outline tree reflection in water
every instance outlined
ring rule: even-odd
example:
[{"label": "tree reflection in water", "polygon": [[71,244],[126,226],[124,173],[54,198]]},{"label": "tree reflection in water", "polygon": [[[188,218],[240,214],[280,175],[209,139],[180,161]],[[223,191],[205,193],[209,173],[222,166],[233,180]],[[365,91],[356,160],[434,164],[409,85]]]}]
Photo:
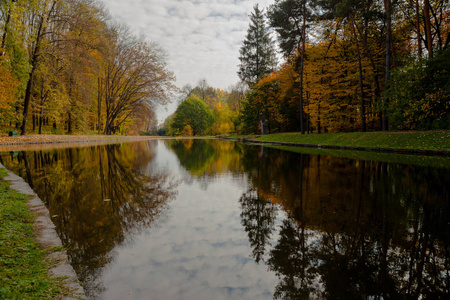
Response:
[{"label": "tree reflection in water", "polygon": [[193,176],[197,178],[206,177],[215,177],[219,174],[224,173],[230,173],[241,177],[243,171],[242,166],[243,166],[242,161],[244,149],[243,145],[235,142],[226,142],[217,140],[195,139],[181,140],[171,140],[167,142],[170,149],[176,154],[181,165],[184,168]]},{"label": "tree reflection in water", "polygon": [[274,227],[277,210],[275,205],[271,203],[268,199],[261,198],[255,190],[251,190],[244,194],[243,194],[239,201],[241,205],[242,212],[241,213],[241,223],[248,234],[249,242],[252,249],[252,254],[258,264],[263,258],[266,248],[269,244],[270,238]]},{"label": "tree reflection in water", "polygon": [[[450,293],[450,168],[438,168],[316,155],[300,154],[257,146],[245,146],[237,143],[203,140],[174,140],[167,142],[168,148],[173,151],[186,171],[182,174],[185,184],[197,179],[205,191],[211,182],[221,183],[219,174],[230,174],[241,189],[242,196],[230,200],[228,193],[217,201],[239,201],[240,221],[249,241],[250,254],[259,265],[266,264],[269,271],[278,278],[273,294],[275,299],[446,299]],[[99,273],[114,257],[113,249],[118,245],[125,244],[142,228],[155,226],[155,220],[160,219],[168,201],[174,198],[176,190],[171,178],[167,174],[151,170],[153,155],[151,143],[132,144],[61,150],[20,153],[18,158],[3,156],[4,165],[28,180],[48,206],[64,243],[69,246],[70,257],[77,271],[87,284],[87,290],[91,299],[101,293],[103,288]]]},{"label": "tree reflection in water", "polygon": [[154,158],[152,143],[133,143],[49,151],[21,152],[16,159],[2,158],[7,167],[14,170],[32,183],[34,189],[48,207],[64,246],[68,248],[69,257],[90,298],[95,298],[104,291],[100,273],[114,258],[114,248],[118,245],[130,243],[134,235],[144,228],[149,228],[159,218],[166,207],[167,202],[175,197],[177,183],[165,173],[146,170]]},{"label": "tree reflection in water", "polygon": [[275,228],[266,229],[268,223],[261,222],[259,214],[247,207],[258,206],[261,198],[272,199],[288,214],[288,218],[282,221],[275,246],[268,250],[268,268],[276,273],[280,280],[274,292],[275,299],[396,299],[400,298],[415,299],[443,299],[450,294],[449,269],[450,214],[449,207],[449,170],[433,168],[350,160],[326,156],[315,156],[296,154],[276,150],[253,147],[247,149],[244,156],[245,168],[254,191],[252,199],[245,193],[241,199],[247,201],[242,207],[242,223],[249,236],[255,261],[259,262],[266,249],[254,240],[259,233],[273,232]]}]

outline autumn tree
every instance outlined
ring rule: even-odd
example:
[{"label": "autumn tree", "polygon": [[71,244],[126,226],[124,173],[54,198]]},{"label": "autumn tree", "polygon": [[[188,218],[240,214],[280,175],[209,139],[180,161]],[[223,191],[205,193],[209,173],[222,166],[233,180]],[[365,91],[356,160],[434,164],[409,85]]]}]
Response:
[{"label": "autumn tree", "polygon": [[240,82],[238,83],[230,86],[228,89],[230,93],[228,100],[228,103],[231,109],[240,113],[242,102],[245,98],[245,95],[248,89],[248,87],[244,82]]},{"label": "autumn tree", "polygon": [[216,89],[208,84],[207,80],[204,78],[198,81],[197,86],[190,90],[189,95],[188,93],[187,97],[192,96],[196,96],[198,97],[206,104],[212,109],[215,103],[217,97],[216,93]]},{"label": "autumn tree", "polygon": [[280,113],[280,103],[281,99],[279,94],[280,90],[278,76],[279,78],[279,72],[275,72],[259,81],[247,95],[247,99],[244,103],[243,116],[245,127],[245,131],[249,133],[254,133],[260,130],[261,134],[265,134],[280,131],[280,122],[282,121],[282,117]]},{"label": "autumn tree", "polygon": [[263,10],[259,9],[258,5],[254,5],[254,10],[249,17],[250,17],[250,22],[247,34],[240,49],[240,61],[238,74],[241,81],[245,82],[250,86],[254,85],[266,74],[268,74],[275,70],[277,64],[276,59],[276,55],[273,42],[272,42],[269,29],[266,25]]},{"label": "autumn tree", "polygon": [[30,31],[28,38],[29,40],[28,49],[29,63],[31,67],[27,82],[23,106],[23,119],[21,129],[21,134],[24,135],[27,133],[27,119],[29,111],[35,79],[35,75],[39,65],[39,63],[44,53],[48,41],[46,37],[50,32],[51,25],[55,22],[58,16],[57,12],[62,10],[62,6],[67,3],[61,1],[60,3],[56,0],[42,0],[44,1],[30,2],[28,10]]},{"label": "autumn tree", "polygon": [[106,23],[108,16],[104,9],[100,6],[93,5],[93,0],[72,1],[71,15],[66,16],[71,27],[64,34],[63,39],[64,43],[58,43],[52,48],[53,56],[58,60],[55,65],[60,61],[65,65],[61,71],[61,75],[64,80],[60,80],[60,84],[64,86],[68,100],[65,110],[61,112],[61,119],[67,123],[67,133],[71,134],[76,130],[87,131],[92,123],[91,118],[88,112],[90,107],[99,100],[94,93],[98,87],[98,81],[109,50],[110,42],[109,27]]},{"label": "autumn tree", "polygon": [[105,102],[106,110],[106,116],[104,134],[111,134],[116,132],[119,127],[124,122],[143,104],[153,108],[159,104],[163,105],[169,102],[171,93],[177,89],[173,84],[174,78],[173,74],[167,70],[164,52],[155,44],[148,43],[132,35],[125,26],[118,26],[111,31],[113,38],[113,46],[107,60],[106,66],[104,70],[104,85],[103,98]]},{"label": "autumn tree", "polygon": [[281,50],[285,57],[287,58],[298,53],[300,54],[300,61],[298,67],[300,76],[300,80],[299,84],[300,88],[299,94],[300,114],[300,130],[303,135],[305,131],[303,109],[304,104],[303,77],[305,58],[306,45],[307,33],[306,35],[307,21],[312,20],[312,12],[310,7],[308,7],[306,0],[276,0],[275,4],[271,5],[268,11],[268,17],[270,21],[270,25],[274,28],[277,33]]},{"label": "autumn tree", "polygon": [[[410,2],[385,0],[381,2],[366,0],[349,1],[345,0],[324,0],[311,2],[299,0],[277,0],[268,10],[270,25],[277,31],[280,48],[285,58],[285,62],[278,71],[267,79],[261,79],[247,97],[242,114],[244,122],[249,132],[265,131],[255,112],[270,111],[270,130],[290,131],[298,121],[301,132],[327,132],[383,129],[388,130],[388,118],[394,128],[402,129],[433,128],[448,128],[447,84],[444,78],[447,73],[447,50],[450,44],[448,14],[449,4],[445,1]],[[306,32],[309,26],[314,26],[314,38],[309,41]],[[300,109],[294,106],[294,99],[300,95]],[[426,53],[422,53],[423,44]]]},{"label": "autumn tree", "polygon": [[[163,53],[156,45],[145,42],[145,37],[128,37],[119,32],[118,27],[108,21],[109,17],[102,4],[95,0],[44,0],[20,1],[2,0],[0,4],[0,40],[2,64],[12,77],[9,86],[14,88],[14,101],[12,105],[16,120],[14,125],[18,128],[22,122],[22,134],[27,134],[31,121],[33,131],[45,132],[44,127],[52,126],[52,131],[72,133],[76,131],[105,130],[110,133],[122,126],[124,131],[146,130],[142,124],[150,124],[149,119],[154,119],[155,105],[164,104],[175,87],[171,84],[173,75],[167,70]],[[104,97],[112,88],[121,100]],[[121,106],[116,103],[131,100],[134,105],[126,105],[125,109],[117,108]],[[148,59],[138,71],[136,62],[144,62],[146,55]],[[117,72],[122,66],[126,66],[125,73]],[[122,64],[117,68],[107,68],[115,64]]]},{"label": "autumn tree", "polygon": [[[384,71],[379,69],[379,54],[383,49],[382,42],[377,25],[382,21],[382,13],[377,3],[371,0],[360,0],[356,1],[338,0],[323,0],[318,2],[321,9],[321,19],[325,19],[331,21],[324,24],[333,24],[334,30],[341,33],[327,33],[331,40],[330,42],[335,41],[338,34],[345,38],[350,39],[354,46],[351,53],[357,63],[355,67],[358,71],[358,75],[359,85],[358,90],[359,96],[360,131],[364,132],[367,131],[368,106],[370,101],[369,94],[365,92],[366,87],[365,83],[368,79],[364,78],[370,68],[370,73],[373,73],[373,78],[375,89],[375,97],[380,98],[380,74]],[[370,64],[365,66],[365,60],[369,60]],[[378,102],[378,99],[373,100]]]},{"label": "autumn tree", "polygon": [[19,83],[11,74],[2,64],[2,61],[0,57],[0,125],[6,125],[9,123],[13,123],[17,121],[17,116],[15,113],[14,105],[15,103],[14,99],[15,95],[15,88]]},{"label": "autumn tree", "polygon": [[219,101],[221,102],[216,103],[212,111],[214,118],[214,123],[213,127],[212,132],[215,135],[223,134],[227,134],[231,133],[235,131],[235,125],[233,122],[233,113],[228,106],[224,101]]}]

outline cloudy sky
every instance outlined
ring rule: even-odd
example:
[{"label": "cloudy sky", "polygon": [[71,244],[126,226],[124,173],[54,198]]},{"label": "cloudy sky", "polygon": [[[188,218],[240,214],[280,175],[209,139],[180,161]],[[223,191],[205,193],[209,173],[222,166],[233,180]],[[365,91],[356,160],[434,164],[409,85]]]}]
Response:
[{"label": "cloudy sky", "polygon": [[[150,40],[158,43],[168,54],[169,69],[173,71],[177,79],[176,85],[181,88],[186,84],[196,85],[199,80],[204,78],[213,87],[225,89],[239,81],[237,74],[239,59],[239,50],[246,33],[249,23],[248,15],[252,12],[254,5],[258,3],[260,8],[267,8],[274,0],[125,0],[103,0],[113,19],[126,23],[136,34],[143,33]],[[158,113],[158,119],[163,119],[175,110],[175,105],[169,105],[168,112],[161,109]]]}]

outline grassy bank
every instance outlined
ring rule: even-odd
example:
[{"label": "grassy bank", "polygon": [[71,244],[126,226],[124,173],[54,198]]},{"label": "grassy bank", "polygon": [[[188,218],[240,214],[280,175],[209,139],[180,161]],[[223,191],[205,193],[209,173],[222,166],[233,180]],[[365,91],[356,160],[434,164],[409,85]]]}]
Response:
[{"label": "grassy bank", "polygon": [[374,132],[362,133],[358,132],[352,133],[339,133],[317,134],[281,133],[258,136],[234,136],[234,138],[240,138],[271,142],[273,142],[319,145],[351,147],[367,147],[374,148],[397,149],[425,150],[438,151],[450,151],[450,131],[439,131],[434,132]]},{"label": "grassy bank", "polygon": [[50,268],[50,262],[46,260],[46,252],[52,250],[42,250],[35,240],[35,232],[32,227],[33,221],[33,216],[27,208],[26,203],[28,200],[26,196],[8,188],[9,184],[3,178],[8,175],[4,169],[0,169],[0,299],[58,299],[59,295],[63,294],[62,280],[54,279],[49,278],[48,271]]}]

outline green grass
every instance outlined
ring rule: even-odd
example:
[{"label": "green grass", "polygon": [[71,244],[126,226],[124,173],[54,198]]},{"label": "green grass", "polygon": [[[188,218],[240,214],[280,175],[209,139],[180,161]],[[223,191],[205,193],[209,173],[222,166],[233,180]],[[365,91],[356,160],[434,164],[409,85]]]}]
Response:
[{"label": "green grass", "polygon": [[0,299],[57,299],[63,293],[62,278],[56,279],[49,278],[48,272],[51,262],[46,260],[46,252],[55,250],[42,250],[35,240],[35,232],[32,227],[33,221],[33,216],[26,206],[27,196],[20,194],[13,190],[9,189],[9,184],[3,178],[8,175],[4,169],[0,169]]},{"label": "green grass", "polygon": [[232,136],[235,138],[253,139],[258,141],[277,142],[303,144],[336,146],[357,147],[385,148],[392,149],[432,150],[450,151],[450,131],[434,131],[432,132],[376,132],[360,133],[361,132],[350,133],[307,134],[303,135],[299,133],[281,133],[258,136]]}]

